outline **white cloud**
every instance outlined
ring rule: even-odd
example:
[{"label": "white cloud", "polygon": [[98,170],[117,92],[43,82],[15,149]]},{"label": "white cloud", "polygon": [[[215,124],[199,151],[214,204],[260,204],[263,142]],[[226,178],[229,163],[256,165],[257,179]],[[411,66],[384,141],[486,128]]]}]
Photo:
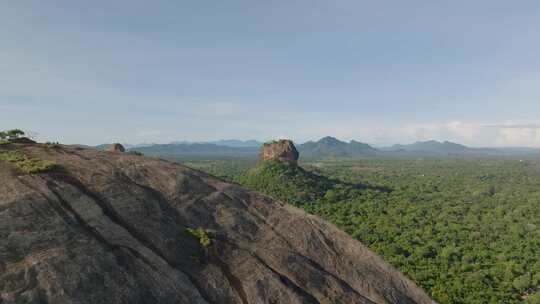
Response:
[{"label": "white cloud", "polygon": [[485,125],[485,127],[499,128],[508,129],[540,129],[540,124],[531,123],[527,124],[517,124],[509,123],[505,123],[503,124]]},{"label": "white cloud", "polygon": [[519,128],[515,127],[505,128],[500,128],[498,142],[499,145],[516,146],[529,146],[540,147],[540,128],[533,128],[525,127]]}]

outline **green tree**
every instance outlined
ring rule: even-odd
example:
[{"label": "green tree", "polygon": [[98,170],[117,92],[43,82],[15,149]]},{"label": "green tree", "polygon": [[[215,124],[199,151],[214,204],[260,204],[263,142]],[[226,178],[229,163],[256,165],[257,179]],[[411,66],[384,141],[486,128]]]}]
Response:
[{"label": "green tree", "polygon": [[526,303],[529,304],[540,304],[540,292],[538,292],[533,294],[528,297],[527,296]]},{"label": "green tree", "polygon": [[19,129],[13,129],[9,130],[0,132],[0,140],[6,140],[8,141],[17,139],[24,136],[25,134],[25,132]]}]

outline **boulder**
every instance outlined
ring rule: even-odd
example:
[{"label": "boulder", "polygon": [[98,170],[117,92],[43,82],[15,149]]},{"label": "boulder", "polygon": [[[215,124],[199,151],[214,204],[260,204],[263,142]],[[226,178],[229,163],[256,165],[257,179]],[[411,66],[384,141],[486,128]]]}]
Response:
[{"label": "boulder", "polygon": [[125,148],[119,143],[115,143],[110,145],[109,146],[106,150],[106,151],[113,152],[125,152]]},{"label": "boulder", "polygon": [[260,160],[263,161],[272,160],[276,160],[294,165],[296,165],[299,157],[299,153],[291,140],[281,139],[282,140],[274,141],[271,143],[266,143],[261,147],[260,154]]}]

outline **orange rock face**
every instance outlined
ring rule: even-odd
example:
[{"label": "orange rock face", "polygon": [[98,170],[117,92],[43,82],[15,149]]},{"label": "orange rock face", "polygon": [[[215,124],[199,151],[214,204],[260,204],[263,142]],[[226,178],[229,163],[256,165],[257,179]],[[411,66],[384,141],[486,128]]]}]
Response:
[{"label": "orange rock face", "polygon": [[273,143],[266,143],[261,147],[260,156],[260,161],[272,160],[276,160],[289,163],[290,164],[296,165],[299,157],[299,153],[291,140],[282,139],[282,140],[271,142]]},{"label": "orange rock face", "polygon": [[116,143],[112,144],[107,148],[107,151],[112,152],[125,152],[125,149],[122,144]]}]

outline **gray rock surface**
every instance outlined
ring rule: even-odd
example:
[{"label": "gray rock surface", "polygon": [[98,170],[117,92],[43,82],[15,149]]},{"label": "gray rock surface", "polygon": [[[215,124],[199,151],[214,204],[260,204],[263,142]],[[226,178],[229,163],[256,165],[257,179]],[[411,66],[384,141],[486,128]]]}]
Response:
[{"label": "gray rock surface", "polygon": [[[21,145],[19,149],[32,156],[53,161],[62,166],[62,170],[40,174],[25,174],[17,170],[11,163],[0,161],[0,303],[174,303],[199,304],[308,303],[332,304],[341,303],[434,303],[421,289],[368,249],[332,225],[291,206],[201,172],[168,161],[121,153],[114,154],[66,146],[52,150],[33,145]],[[185,229],[198,227],[208,229],[212,238],[211,245],[205,248]],[[9,147],[0,146],[0,151]]]}]

